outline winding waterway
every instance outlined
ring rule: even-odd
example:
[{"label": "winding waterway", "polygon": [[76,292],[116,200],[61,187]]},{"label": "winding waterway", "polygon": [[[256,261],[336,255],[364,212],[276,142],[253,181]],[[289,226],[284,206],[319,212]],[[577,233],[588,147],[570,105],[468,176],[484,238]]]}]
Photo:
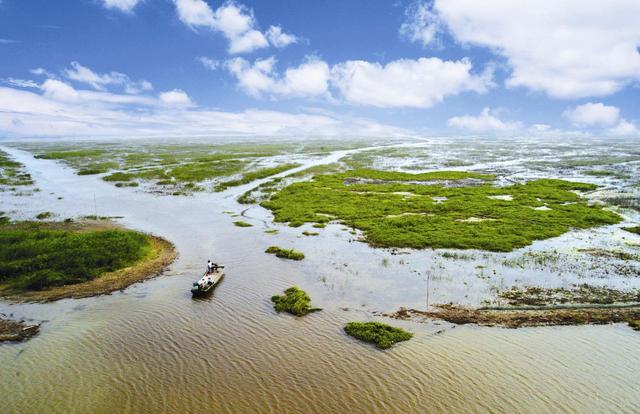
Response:
[{"label": "winding waterway", "polygon": [[[112,295],[44,304],[0,304],[0,313],[43,322],[41,334],[25,343],[0,346],[0,413],[118,413],[122,412],[243,413],[503,412],[508,413],[640,412],[640,335],[624,325],[505,329],[432,323],[394,322],[416,333],[415,339],[384,352],[345,336],[340,327],[350,320],[372,320],[371,310],[393,311],[399,306],[425,307],[425,280],[417,269],[429,269],[432,251],[397,256],[359,244],[337,226],[330,226],[318,237],[301,237],[300,230],[278,225],[279,235],[264,234],[272,216],[257,205],[242,213],[255,227],[238,229],[225,211],[242,212],[246,207],[237,204],[234,197],[257,183],[216,194],[200,194],[190,197],[167,197],[114,187],[93,176],[78,176],[69,168],[55,161],[34,159],[31,154],[11,148],[5,150],[27,166],[41,192],[22,197],[1,195],[2,209],[15,218],[29,218],[39,211],[52,211],[62,218],[95,214],[121,217],[122,224],[173,240],[181,255],[165,274]],[[294,284],[301,286],[323,310],[300,319],[275,313],[268,298]],[[225,264],[226,277],[210,298],[192,300],[188,289],[208,258]],[[483,294],[482,289],[470,290],[452,277],[433,280],[431,301],[442,302],[453,296],[475,304]],[[294,264],[263,253],[271,243],[304,251],[307,259]],[[333,162],[346,153],[340,151],[314,163]],[[405,268],[398,265],[400,259],[411,263]],[[385,257],[392,263],[387,267],[380,265]]]}]

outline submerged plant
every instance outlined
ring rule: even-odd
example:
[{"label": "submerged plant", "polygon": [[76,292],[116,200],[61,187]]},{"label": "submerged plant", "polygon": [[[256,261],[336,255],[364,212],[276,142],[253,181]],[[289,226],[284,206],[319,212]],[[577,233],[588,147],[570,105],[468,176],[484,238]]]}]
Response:
[{"label": "submerged plant", "polygon": [[276,255],[276,257],[282,258],[299,261],[305,258],[304,254],[293,249],[284,249],[280,247],[276,246],[271,246],[265,250],[265,253],[274,254]]},{"label": "submerged plant", "polygon": [[345,325],[344,330],[347,334],[363,341],[376,344],[377,347],[383,349],[387,349],[391,347],[395,344],[402,341],[406,341],[412,338],[413,334],[400,328],[395,327],[379,322],[350,322]]},{"label": "submerged plant", "polygon": [[280,296],[276,295],[271,297],[271,300],[274,304],[274,309],[278,312],[282,312],[284,311],[297,316],[303,316],[313,312],[320,311],[322,308],[311,308],[311,300],[307,293],[295,286],[285,289],[284,294]]}]

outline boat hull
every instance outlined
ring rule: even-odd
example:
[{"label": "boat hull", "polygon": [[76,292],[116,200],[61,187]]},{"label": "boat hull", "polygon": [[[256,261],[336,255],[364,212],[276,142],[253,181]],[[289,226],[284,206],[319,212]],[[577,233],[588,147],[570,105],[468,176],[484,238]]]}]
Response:
[{"label": "boat hull", "polygon": [[[191,289],[192,296],[204,296],[208,294],[214,290],[214,289],[220,282],[224,276],[224,272],[220,271],[216,271],[211,274],[206,274],[202,277],[201,281],[206,280],[206,283],[198,283],[198,287],[195,287]],[[210,277],[210,279],[206,278]]]}]

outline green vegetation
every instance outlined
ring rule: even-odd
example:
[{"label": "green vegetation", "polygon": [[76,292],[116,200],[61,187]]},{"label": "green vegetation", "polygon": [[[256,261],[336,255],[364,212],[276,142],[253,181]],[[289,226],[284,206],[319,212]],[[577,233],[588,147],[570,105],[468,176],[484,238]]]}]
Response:
[{"label": "green vegetation", "polygon": [[0,230],[0,284],[13,290],[40,290],[55,286],[69,285],[91,280],[106,272],[117,270],[131,265],[144,258],[150,251],[149,237],[137,232],[117,229],[86,231],[51,229],[36,223],[19,223],[14,225],[5,225]]},{"label": "green vegetation", "polygon": [[591,170],[583,172],[586,175],[600,177],[612,176],[616,176],[617,174],[616,172],[607,170]]},{"label": "green vegetation", "polygon": [[630,320],[628,323],[629,326],[633,329],[637,331],[640,331],[640,319],[636,319],[634,320]]},{"label": "green vegetation", "polygon": [[248,172],[243,174],[242,177],[236,180],[226,181],[220,183],[216,185],[215,190],[218,191],[223,191],[230,187],[237,186],[249,183],[256,180],[265,178],[295,168],[299,166],[299,164],[284,164],[279,166],[260,169],[256,171]]},{"label": "green vegetation", "polygon": [[252,227],[253,225],[247,222],[243,221],[234,221],[233,224],[238,227]]},{"label": "green vegetation", "polygon": [[347,334],[363,341],[376,344],[377,347],[383,349],[387,349],[391,347],[395,344],[402,341],[406,341],[412,338],[413,334],[402,329],[378,322],[350,322],[345,325],[344,329]]},{"label": "green vegetation", "polygon": [[54,213],[46,211],[48,212],[42,212],[36,215],[36,219],[41,220],[45,220],[52,217]]},{"label": "green vegetation", "polygon": [[633,227],[623,227],[622,229],[628,232],[634,233],[635,234],[639,234],[640,236],[640,226],[635,226]]},{"label": "green vegetation", "polygon": [[317,232],[303,231],[302,234],[306,236],[316,236],[320,234]]},{"label": "green vegetation", "polygon": [[24,165],[9,158],[8,154],[0,150],[0,186],[6,186],[10,187],[19,186],[25,186],[32,185],[33,181],[30,175],[24,169]]},{"label": "green vegetation", "polygon": [[475,256],[469,254],[453,252],[444,252],[440,255],[444,258],[446,258],[456,260],[474,260]]},{"label": "green vegetation", "polygon": [[267,234],[273,234],[271,235],[278,234],[279,231],[276,229],[268,229],[263,232]]},{"label": "green vegetation", "polygon": [[291,184],[260,205],[272,210],[276,222],[288,222],[291,227],[298,227],[307,222],[322,224],[335,220],[349,227],[363,231],[366,241],[375,246],[387,247],[480,249],[494,251],[508,251],[531,244],[535,240],[540,240],[558,236],[572,229],[582,229],[616,223],[622,220],[619,216],[598,206],[590,206],[573,191],[593,190],[596,185],[552,179],[539,179],[524,184],[496,187],[489,182],[494,176],[484,174],[450,171],[416,174],[370,170],[355,170],[343,173],[315,176],[312,181]]},{"label": "green vegetation", "polygon": [[265,250],[265,253],[271,254],[275,254],[277,257],[282,258],[299,261],[305,258],[304,254],[293,249],[284,249],[277,246],[271,246]]},{"label": "green vegetation", "polygon": [[321,310],[320,308],[311,308],[311,300],[307,293],[295,286],[289,288],[284,291],[284,295],[278,296],[272,296],[271,300],[274,304],[274,308],[278,313],[284,311],[297,316],[302,316]]}]

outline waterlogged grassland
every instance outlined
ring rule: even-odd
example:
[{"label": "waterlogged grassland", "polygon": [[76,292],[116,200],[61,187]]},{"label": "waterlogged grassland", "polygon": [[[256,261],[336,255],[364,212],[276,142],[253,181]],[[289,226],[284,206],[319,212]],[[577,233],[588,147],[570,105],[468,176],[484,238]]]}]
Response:
[{"label": "waterlogged grassland", "polygon": [[345,325],[344,330],[347,334],[363,341],[375,344],[378,348],[387,349],[399,342],[406,341],[412,338],[413,334],[402,329],[378,322],[350,322]]},{"label": "waterlogged grassland", "polygon": [[24,166],[20,163],[10,158],[7,153],[0,151],[0,189],[5,190],[8,188],[11,189],[20,186],[28,186],[33,184],[33,181],[29,173],[24,170]]},{"label": "waterlogged grassland", "polygon": [[594,190],[596,185],[552,179],[542,179],[501,187],[492,186],[493,175],[453,171],[442,171],[418,174],[370,170],[355,170],[342,173],[315,176],[312,181],[291,184],[260,205],[272,210],[275,222],[288,222],[290,226],[296,227],[308,222],[322,224],[335,221],[362,231],[367,242],[375,246],[386,247],[479,249],[494,251],[508,251],[531,244],[535,240],[540,240],[558,236],[572,229],[583,229],[616,223],[622,220],[619,216],[598,206],[590,206],[576,192]]},{"label": "waterlogged grassland", "polygon": [[303,316],[313,312],[320,311],[320,308],[313,308],[311,305],[311,300],[307,293],[295,286],[285,289],[284,295],[277,296],[279,295],[272,296],[271,299],[274,305],[274,309],[279,313],[284,311],[297,316]]},{"label": "waterlogged grassland", "polygon": [[40,144],[21,144],[20,148],[33,152],[37,158],[59,160],[73,167],[79,175],[101,174],[104,180],[121,187],[131,187],[137,183],[146,191],[177,195],[209,190],[214,191],[221,191],[229,187],[240,185],[286,171],[299,165],[288,160],[291,156],[310,157],[324,155],[336,150],[356,148],[368,144],[364,142],[343,143],[316,141],[269,143],[215,143],[197,142],[177,143],[168,141],[144,142],[122,144],[101,142]]},{"label": "waterlogged grassland", "polygon": [[13,225],[5,225],[0,228],[0,288],[14,291],[36,291],[58,286],[75,284],[89,281],[107,272],[111,272],[132,265],[149,255],[151,249],[149,236],[133,231],[118,229],[83,231],[53,229],[34,223],[17,223]]}]

